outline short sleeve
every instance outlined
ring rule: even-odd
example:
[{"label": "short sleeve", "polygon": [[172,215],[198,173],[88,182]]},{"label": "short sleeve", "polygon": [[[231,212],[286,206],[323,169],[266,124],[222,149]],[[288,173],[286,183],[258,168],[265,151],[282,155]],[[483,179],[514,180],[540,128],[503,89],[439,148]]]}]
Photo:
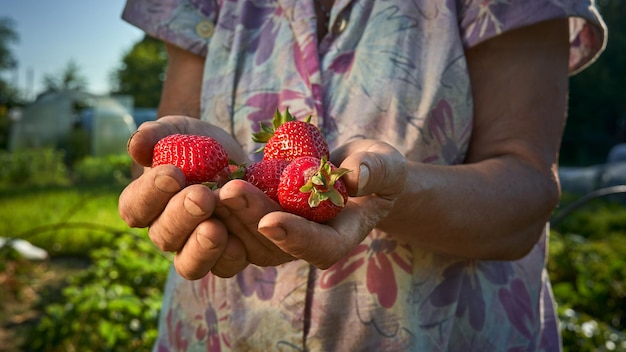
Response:
[{"label": "short sleeve", "polygon": [[464,45],[467,48],[474,46],[490,38],[507,31],[538,23],[546,20],[562,18],[569,18],[570,26],[570,54],[569,69],[571,74],[577,73],[593,62],[605,48],[607,31],[606,27],[595,5],[595,0],[459,0],[459,18],[461,34]]},{"label": "short sleeve", "polygon": [[199,55],[206,55],[208,46],[213,33],[218,11],[217,0],[127,0],[125,7],[122,14],[122,19],[141,29],[147,34],[168,43],[172,44]]}]

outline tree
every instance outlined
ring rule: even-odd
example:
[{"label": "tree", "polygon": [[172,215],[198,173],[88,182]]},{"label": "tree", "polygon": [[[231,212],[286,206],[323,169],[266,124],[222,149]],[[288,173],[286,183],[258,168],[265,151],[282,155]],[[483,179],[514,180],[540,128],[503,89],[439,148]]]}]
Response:
[{"label": "tree", "polygon": [[154,108],[158,105],[167,62],[167,58],[164,46],[162,42],[150,36],[145,36],[142,40],[138,42],[127,52],[123,58],[122,63],[112,74],[111,78],[112,88],[112,94],[124,94],[133,96],[136,107]]},{"label": "tree", "polygon": [[14,68],[17,64],[17,63],[9,47],[9,43],[17,42],[19,38],[17,34],[14,29],[14,21],[10,18],[4,17],[0,17],[0,71]]},{"label": "tree", "polygon": [[624,77],[626,77],[626,22],[624,18],[626,11],[626,0],[599,0],[598,5],[609,30],[607,46],[605,50],[596,62],[579,74],[570,78],[570,92],[568,121],[565,131],[561,148],[561,163],[568,165],[588,165],[604,163],[608,152],[612,145],[618,142],[620,128],[625,128],[626,124],[626,91]]},{"label": "tree", "polygon": [[80,71],[80,67],[74,60],[70,60],[64,69],[60,73],[51,75],[44,75],[44,90],[47,91],[74,90],[78,90],[82,91],[86,90],[88,83],[86,78]]},{"label": "tree", "polygon": [[[10,44],[18,41],[20,39],[14,29],[14,21],[10,18],[4,17],[0,17],[0,72],[13,69],[17,66],[17,62],[10,49]],[[8,82],[4,80],[2,76],[0,76],[0,105],[7,107],[14,104],[19,98],[17,90]]]},{"label": "tree", "polygon": [[[19,91],[8,82],[4,80],[0,75],[0,149],[6,148],[10,126],[10,121],[8,115],[9,110],[13,107],[21,104]],[[0,17],[0,73],[7,70],[13,69],[17,66],[17,62],[10,49],[10,44],[18,41],[19,38],[14,29],[14,21],[6,17]]]}]

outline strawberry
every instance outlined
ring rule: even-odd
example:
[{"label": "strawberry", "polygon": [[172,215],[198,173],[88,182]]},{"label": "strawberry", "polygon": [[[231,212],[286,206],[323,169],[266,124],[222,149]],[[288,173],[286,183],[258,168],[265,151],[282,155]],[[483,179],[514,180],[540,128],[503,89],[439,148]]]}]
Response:
[{"label": "strawberry", "polygon": [[325,157],[329,158],[329,147],[320,130],[310,122],[311,115],[306,120],[302,121],[295,119],[286,108],[283,115],[277,110],[270,126],[261,122],[261,130],[253,135],[253,141],[260,143],[265,143],[264,147],[258,150],[264,152],[264,159],[282,159],[290,161],[302,156],[311,156],[319,158]]},{"label": "strawberry", "polygon": [[341,212],[348,198],[346,186],[340,178],[350,170],[336,167],[324,157],[320,159],[315,157],[305,156],[294,160],[283,170],[278,190],[278,197],[279,203],[285,211],[295,214],[319,223],[324,223],[332,219]]},{"label": "strawberry", "polygon": [[210,182],[214,182],[220,177],[222,173],[228,173],[229,159],[227,152],[219,142],[211,137],[194,135],[174,134],[166,137],[157,142],[154,148],[152,167],[160,165],[169,164],[176,166],[183,171],[187,180],[187,184],[192,184]]},{"label": "strawberry", "polygon": [[278,203],[278,185],[283,171],[290,162],[286,160],[275,159],[271,160],[262,160],[245,167],[245,173],[243,177],[244,180],[254,185],[268,195],[272,199]]}]

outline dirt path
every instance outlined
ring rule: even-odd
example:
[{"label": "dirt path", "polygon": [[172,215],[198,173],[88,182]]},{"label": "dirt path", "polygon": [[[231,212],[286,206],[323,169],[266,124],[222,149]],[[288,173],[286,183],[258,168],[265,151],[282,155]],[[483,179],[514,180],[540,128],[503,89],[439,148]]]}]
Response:
[{"label": "dirt path", "polygon": [[45,301],[60,297],[62,289],[66,286],[66,281],[69,276],[82,270],[88,266],[88,260],[77,258],[56,258],[41,262],[17,261],[7,261],[5,270],[0,272],[0,352],[17,352],[22,350],[25,334],[36,325],[43,312]]}]

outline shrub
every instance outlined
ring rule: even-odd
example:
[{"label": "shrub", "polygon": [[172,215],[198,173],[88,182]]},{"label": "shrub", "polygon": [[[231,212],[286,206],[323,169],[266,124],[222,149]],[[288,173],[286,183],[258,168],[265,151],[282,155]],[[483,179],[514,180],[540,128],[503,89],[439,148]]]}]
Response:
[{"label": "shrub", "polygon": [[132,163],[132,159],[127,155],[108,155],[110,156],[98,157],[88,156],[77,162],[74,167],[74,176],[77,183],[109,183],[114,182],[118,184],[127,184],[130,179],[130,172]]},{"label": "shrub", "polygon": [[70,170],[65,162],[65,152],[57,149],[44,148],[10,152],[0,150],[0,186],[7,188],[18,186],[32,186],[36,187],[58,185],[72,185],[72,178],[74,183],[85,184],[106,183],[127,184],[130,179],[130,173],[132,161],[128,155],[111,155],[98,157],[90,156],[83,157],[73,165]]},{"label": "shrub", "polygon": [[609,201],[605,199],[597,199],[583,205],[583,207],[567,216],[560,222],[556,228],[560,233],[567,234],[578,234],[587,239],[604,240],[613,235],[623,236],[626,235],[626,206],[622,203],[615,201]]},{"label": "shrub", "polygon": [[[150,242],[145,230],[131,230],[120,220],[117,210],[117,199],[122,188],[129,180],[131,162],[128,156],[86,157],[69,170],[63,162],[64,154],[54,149],[9,152],[0,152],[0,162],[4,163],[0,170],[0,235],[26,239],[50,252],[52,259],[57,255],[82,255],[88,257],[91,265],[76,275],[71,276],[61,293],[55,291],[53,295],[41,295],[36,308],[44,313],[36,325],[19,334],[23,350],[32,351],[149,351],[157,336],[157,316],[161,306],[162,292],[170,261]],[[14,290],[0,297],[0,314],[18,298],[22,289],[31,283],[26,279],[36,275],[27,261],[14,259],[14,252],[0,250],[0,280],[2,284],[11,283]]]},{"label": "shrub", "polygon": [[548,267],[558,308],[565,351],[626,351],[626,208],[621,204],[600,200],[596,200],[566,217],[551,231]]},{"label": "shrub", "polygon": [[626,236],[614,236],[602,241],[591,241],[577,235],[561,235],[557,232],[553,232],[551,256],[548,266],[553,282],[554,291],[561,304],[575,310],[582,310],[617,329],[626,330]]},{"label": "shrub", "polygon": [[586,314],[577,312],[569,308],[559,308],[558,310],[563,342],[563,352],[588,352],[611,351],[626,351],[626,334],[620,332],[603,322],[597,320]]},{"label": "shrub", "polygon": [[69,184],[69,177],[68,171],[63,161],[64,157],[63,153],[57,150],[47,148],[45,149],[37,149],[12,152],[0,151],[0,186],[8,187],[19,185],[41,186],[56,185],[65,185]]},{"label": "shrub", "polygon": [[27,340],[26,350],[39,351],[78,351],[89,350],[96,346],[103,351],[149,351],[157,336],[157,318],[161,304],[162,292],[170,261],[158,251],[146,237],[124,234],[114,240],[110,247],[95,250],[90,254],[94,264],[83,272],[71,278],[68,286],[63,290],[61,302],[46,305],[44,316]]}]

